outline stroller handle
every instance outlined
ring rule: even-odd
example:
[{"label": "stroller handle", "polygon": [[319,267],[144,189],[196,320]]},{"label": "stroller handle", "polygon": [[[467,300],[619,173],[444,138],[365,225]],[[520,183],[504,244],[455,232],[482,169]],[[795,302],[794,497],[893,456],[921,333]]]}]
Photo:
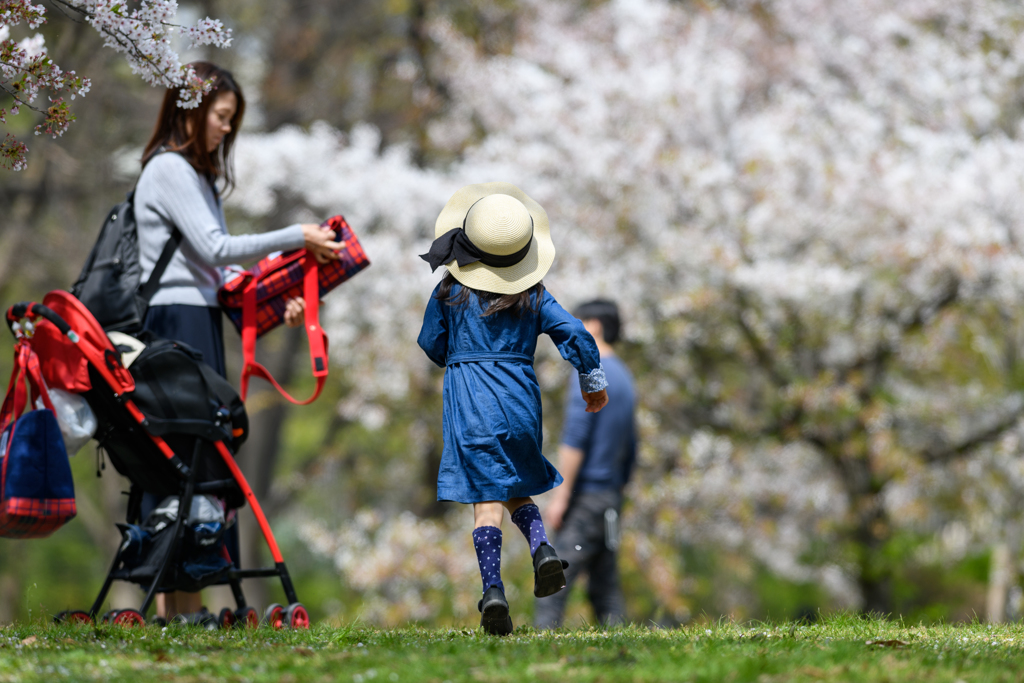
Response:
[{"label": "stroller handle", "polygon": [[7,323],[12,332],[14,323],[28,316],[39,316],[50,322],[63,334],[71,338],[73,342],[77,342],[77,337],[71,329],[67,322],[51,309],[41,304],[33,302],[19,302],[8,309],[6,316]]}]

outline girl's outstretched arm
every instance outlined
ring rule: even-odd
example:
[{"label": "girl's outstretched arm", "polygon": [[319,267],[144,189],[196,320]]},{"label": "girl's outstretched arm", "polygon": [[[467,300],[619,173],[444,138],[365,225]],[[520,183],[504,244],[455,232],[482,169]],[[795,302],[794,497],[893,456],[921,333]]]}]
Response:
[{"label": "girl's outstretched arm", "polygon": [[[540,317],[541,331],[549,335],[564,359],[571,363],[580,374],[580,386],[587,404],[587,412],[598,412],[607,402],[607,396],[603,390],[608,386],[596,342],[581,322],[563,309],[549,292],[544,291],[540,309]],[[604,394],[603,401],[598,395]]]}]

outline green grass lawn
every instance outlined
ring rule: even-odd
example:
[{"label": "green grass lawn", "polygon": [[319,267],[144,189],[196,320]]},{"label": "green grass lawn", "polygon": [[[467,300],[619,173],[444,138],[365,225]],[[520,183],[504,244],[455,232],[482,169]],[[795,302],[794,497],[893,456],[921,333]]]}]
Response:
[{"label": "green grass lawn", "polygon": [[318,625],[307,631],[258,629],[209,632],[193,627],[141,627],[14,625],[0,630],[0,681],[100,680],[105,681],[342,681],[354,683],[391,683],[395,681],[759,681],[1017,681],[1024,671],[1024,625],[907,626],[897,622],[836,616],[814,625],[780,624],[705,624],[676,629],[632,627],[611,630],[583,629],[542,632],[523,627],[507,638],[487,637],[477,630],[415,627],[388,629]]}]

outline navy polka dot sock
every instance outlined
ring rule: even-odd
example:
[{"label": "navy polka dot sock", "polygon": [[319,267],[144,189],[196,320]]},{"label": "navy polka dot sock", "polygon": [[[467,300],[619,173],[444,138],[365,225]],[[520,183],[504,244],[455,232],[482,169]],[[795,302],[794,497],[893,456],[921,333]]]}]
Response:
[{"label": "navy polka dot sock", "polygon": [[504,586],[502,582],[500,573],[501,557],[502,533],[499,528],[491,526],[484,526],[473,530],[473,538],[482,579],[484,593],[490,586],[497,586],[504,594]]},{"label": "navy polka dot sock", "polygon": [[530,503],[520,507],[512,513],[511,518],[529,542],[531,555],[535,554],[538,547],[542,544],[549,543],[542,519],[537,505]]}]

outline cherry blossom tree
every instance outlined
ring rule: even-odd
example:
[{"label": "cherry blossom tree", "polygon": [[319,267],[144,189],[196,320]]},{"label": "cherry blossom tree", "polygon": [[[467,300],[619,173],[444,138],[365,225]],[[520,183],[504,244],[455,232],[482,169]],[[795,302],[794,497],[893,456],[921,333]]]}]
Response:
[{"label": "cherry blossom tree", "polygon": [[[181,63],[170,42],[177,33],[183,36],[190,47],[198,45],[230,46],[232,33],[219,20],[204,18],[191,27],[174,23],[178,4],[173,0],[53,0],[53,4],[70,19],[88,22],[103,38],[104,46],[123,54],[132,71],[154,86],[182,88],[178,105],[189,109],[196,106],[212,84],[196,76],[194,70]],[[43,116],[43,122],[35,126],[35,134],[62,135],[75,118],[68,101],[87,94],[91,85],[89,79],[63,69],[48,56],[44,35],[37,33],[17,41],[11,35],[11,29],[23,24],[33,31],[48,21],[46,8],[26,0],[0,0],[0,93],[11,99],[10,110],[0,108],[0,123],[7,123],[7,115],[16,116],[23,106]],[[17,170],[26,169],[28,146],[7,132],[0,146],[0,165]],[[46,105],[36,104],[44,92],[49,92]]]},{"label": "cherry blossom tree", "polygon": [[[638,371],[643,449],[628,522],[633,535],[627,550],[677,615],[686,610],[679,548],[694,545],[745,553],[780,575],[825,586],[836,605],[889,612],[895,562],[937,561],[1015,537],[1024,485],[1019,463],[1024,402],[1018,353],[1024,332],[1021,312],[1024,160],[1019,84],[1024,73],[1024,8],[998,0],[790,0],[696,4],[649,0],[613,0],[601,3],[523,1],[513,48],[491,55],[441,17],[429,26],[437,52],[418,78],[444,83],[448,108],[428,126],[429,146],[457,160],[447,166],[419,167],[411,147],[380,148],[375,130],[288,129],[240,138],[238,208],[258,214],[297,197],[314,215],[343,210],[360,233],[375,265],[329,301],[326,319],[354,390],[338,409],[370,426],[387,424],[390,404],[437,386],[438,377],[414,346],[420,313],[434,280],[415,254],[426,252],[442,202],[461,184],[502,179],[518,184],[550,214],[559,258],[545,282],[566,306],[597,295],[614,296],[627,312],[628,355]],[[549,396],[562,386],[567,372],[546,345],[538,358],[538,375]],[[892,558],[902,533],[934,538],[911,556]],[[308,537],[316,547],[331,548],[330,527],[310,520]]]}]

